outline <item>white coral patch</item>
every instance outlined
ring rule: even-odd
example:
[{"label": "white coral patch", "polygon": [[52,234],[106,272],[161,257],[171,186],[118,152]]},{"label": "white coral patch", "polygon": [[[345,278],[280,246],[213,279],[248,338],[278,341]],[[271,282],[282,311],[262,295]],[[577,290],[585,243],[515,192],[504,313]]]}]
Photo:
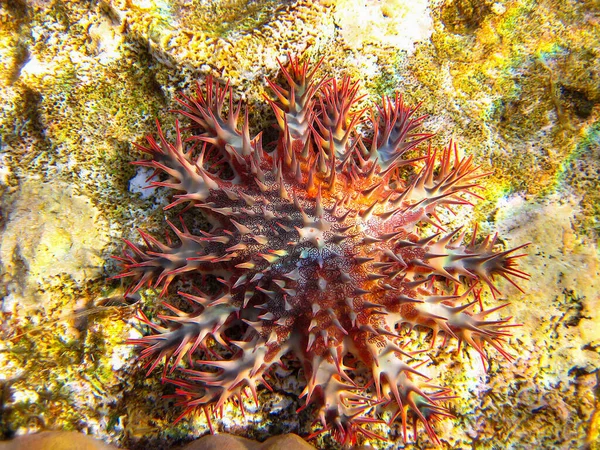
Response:
[{"label": "white coral patch", "polygon": [[365,1],[353,0],[342,0],[337,3],[335,15],[335,20],[347,45],[355,49],[359,49],[368,44],[373,44],[394,47],[412,53],[415,43],[429,38],[433,31],[433,23],[428,6],[428,2],[424,0],[395,0],[381,1],[369,0]]}]

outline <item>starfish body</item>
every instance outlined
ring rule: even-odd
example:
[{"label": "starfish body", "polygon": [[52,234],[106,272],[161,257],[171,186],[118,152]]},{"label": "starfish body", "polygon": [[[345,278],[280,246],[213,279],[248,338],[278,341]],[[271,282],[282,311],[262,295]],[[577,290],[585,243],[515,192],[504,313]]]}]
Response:
[{"label": "starfish body", "polygon": [[[142,231],[143,247],[127,241],[120,277],[132,279],[131,292],[151,283],[165,294],[172,279],[187,274],[214,275],[223,289],[217,294],[178,292],[192,307],[186,313],[165,302],[171,314],[159,316],[161,324],[139,316],[154,332],[131,342],[140,346],[150,372],[164,360],[166,373],[172,373],[186,355],[190,362],[174,380],[185,414],[200,407],[209,417],[230,400],[241,403],[242,394],[257,397],[258,386],[270,387],[264,377],[286,357],[300,361],[307,384],[301,396],[317,407],[322,432],[329,431],[344,445],[356,442],[357,436],[376,437],[368,425],[387,411],[391,421],[400,419],[407,440],[407,424],[420,422],[433,441],[438,441],[433,425],[437,420],[452,416],[444,403],[452,397],[449,389],[438,387],[416,368],[420,352],[409,350],[412,330],[430,330],[432,348],[438,335],[470,344],[485,359],[488,345],[510,360],[502,345],[513,325],[508,318],[490,319],[490,315],[505,305],[484,310],[481,299],[482,286],[488,286],[495,298],[494,276],[525,279],[528,275],[516,268],[517,248],[499,252],[495,237],[467,239],[464,230],[445,231],[437,213],[442,208],[471,204],[483,174],[470,158],[460,158],[454,142],[438,152],[429,146],[424,155],[410,158],[432,135],[419,131],[425,117],[403,103],[402,97],[385,98],[374,112],[356,111],[359,86],[348,80],[317,80],[313,69],[291,57],[289,67],[282,66],[283,86],[268,82],[276,97],[270,100],[280,132],[276,149],[269,153],[263,149],[261,135],[250,137],[248,114],[232,101],[232,89],[209,78],[194,96],[181,96],[179,112],[193,123],[184,136],[177,122],[174,141],[168,141],[158,124],[158,140],[149,135],[146,145],[137,146],[151,157],[135,163],[155,170],[150,185],[171,188],[175,193],[169,208],[182,204],[201,210],[213,224],[209,231],[193,230],[167,222],[179,241],[163,243]],[[353,374],[363,372],[371,382],[360,386]],[[225,358],[210,349],[218,346],[232,350]],[[363,138],[357,127],[368,125],[370,134]],[[438,230],[422,237],[423,229]]]}]

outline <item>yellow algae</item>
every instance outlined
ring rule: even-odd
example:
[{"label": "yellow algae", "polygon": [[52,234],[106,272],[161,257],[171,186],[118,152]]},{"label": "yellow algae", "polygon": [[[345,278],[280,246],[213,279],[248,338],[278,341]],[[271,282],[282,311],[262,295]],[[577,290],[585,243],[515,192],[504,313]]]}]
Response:
[{"label": "yellow algae", "polygon": [[[487,183],[505,186],[508,180],[511,189],[541,196],[555,188],[561,173],[561,161],[575,151],[581,141],[576,129],[584,129],[597,120],[599,94],[598,87],[598,70],[588,65],[597,58],[598,35],[591,32],[593,25],[585,14],[586,5],[553,5],[511,1],[493,4],[482,2],[442,2],[441,8],[432,10],[436,31],[432,37],[433,47],[418,46],[413,65],[408,68],[429,90],[424,106],[433,101],[430,110],[441,108],[448,111],[461,129],[459,142],[496,167],[492,180]],[[461,107],[453,113],[453,106],[446,103],[445,99],[459,99]],[[443,70],[439,70],[436,59],[440,58]],[[447,90],[448,81],[452,86],[454,93]]]}]

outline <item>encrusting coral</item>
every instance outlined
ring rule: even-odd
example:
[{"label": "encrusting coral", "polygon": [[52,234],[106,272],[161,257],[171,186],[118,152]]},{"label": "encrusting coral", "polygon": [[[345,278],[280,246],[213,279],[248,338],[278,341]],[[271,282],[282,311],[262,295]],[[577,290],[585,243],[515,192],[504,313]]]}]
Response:
[{"label": "encrusting coral", "polygon": [[420,423],[433,441],[439,442],[432,424],[452,415],[444,403],[453,397],[449,389],[436,386],[418,368],[421,351],[406,348],[410,342],[426,336],[433,348],[440,333],[444,338],[443,350],[450,338],[469,344],[486,360],[486,344],[510,360],[502,344],[514,325],[509,318],[488,318],[506,304],[484,309],[481,291],[486,284],[496,298],[494,277],[527,278],[516,266],[518,248],[498,251],[496,237],[477,238],[475,229],[467,240],[465,230],[445,231],[438,214],[441,208],[451,211],[454,205],[470,205],[483,174],[470,158],[460,158],[454,142],[441,150],[427,149],[424,155],[417,150],[432,136],[419,130],[424,119],[400,97],[385,97],[374,112],[357,111],[358,85],[348,79],[316,79],[317,68],[290,57],[289,66],[282,65],[283,86],[267,80],[275,99],[268,99],[280,130],[276,147],[270,154],[263,149],[261,134],[250,137],[248,113],[232,101],[232,90],[209,77],[193,96],[181,95],[179,113],[191,120],[191,127],[183,130],[177,121],[174,138],[169,140],[158,125],[158,140],[150,136],[139,148],[151,157],[134,163],[154,170],[150,185],[176,190],[168,210],[178,205],[197,208],[208,217],[213,229],[206,231],[168,224],[179,241],[163,243],[142,231],[143,247],[128,241],[119,277],[132,279],[131,293],[147,285],[161,287],[163,296],[175,277],[197,274],[214,276],[220,283],[220,293],[177,292],[190,306],[190,313],[164,302],[173,315],[159,315],[161,323],[153,323],[141,312],[141,319],[153,333],[131,342],[140,346],[150,372],[164,360],[164,378],[189,359],[172,380],[184,414],[201,408],[209,419],[229,400],[242,406],[242,396],[257,397],[258,386],[270,388],[265,377],[274,367],[294,358],[302,364],[306,385],[302,394],[307,405],[315,404],[321,425],[315,435],[328,430],[342,444],[354,444],[359,436],[378,438],[369,423],[400,419],[406,442],[408,425]]}]

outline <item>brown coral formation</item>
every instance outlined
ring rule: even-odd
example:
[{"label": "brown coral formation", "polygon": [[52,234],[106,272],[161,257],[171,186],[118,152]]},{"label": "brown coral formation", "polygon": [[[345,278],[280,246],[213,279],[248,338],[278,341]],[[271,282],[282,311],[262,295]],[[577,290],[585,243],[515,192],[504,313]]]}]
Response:
[{"label": "brown coral formation", "polygon": [[[7,442],[0,442],[0,450],[111,450],[116,448],[91,437],[77,432],[44,432],[19,437]],[[226,434],[205,436],[185,446],[180,450],[310,450],[315,448],[294,434],[289,434],[271,437],[262,443],[241,437]]]}]

